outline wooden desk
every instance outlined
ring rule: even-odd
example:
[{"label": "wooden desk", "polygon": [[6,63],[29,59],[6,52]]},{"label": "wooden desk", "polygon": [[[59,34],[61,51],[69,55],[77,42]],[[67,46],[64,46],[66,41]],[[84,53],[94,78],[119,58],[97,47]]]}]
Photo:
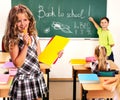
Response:
[{"label": "wooden desk", "polygon": [[[47,80],[46,79],[47,83],[46,81],[47,85],[47,86],[49,90],[49,78],[50,66],[46,65],[47,64],[40,63],[40,67],[41,71],[43,71],[46,75],[47,73],[47,78],[46,76]],[[8,92],[10,85],[9,87],[9,83],[7,84],[1,85],[0,83],[0,97],[4,97],[3,100],[5,100],[5,97],[8,97]],[[46,97],[45,95],[43,100],[49,100],[49,93],[48,91],[47,95]],[[2,64],[2,63],[1,62],[1,64]]]},{"label": "wooden desk", "polygon": [[9,61],[10,58],[10,54],[7,52],[0,52],[0,63],[6,63],[4,62]]},{"label": "wooden desk", "polygon": [[[47,85],[49,91],[49,78],[50,66],[46,64],[40,63],[40,67],[41,71],[42,71],[47,74]],[[44,100],[49,100],[49,93],[48,91],[47,96]]]},{"label": "wooden desk", "polygon": [[[75,65],[77,64],[73,64],[72,66],[73,80],[73,100],[76,100],[76,80],[78,73],[91,73],[91,70],[87,68],[83,67],[85,66],[80,64]],[[118,69],[117,65],[112,61],[110,60],[107,61],[110,63],[110,64],[111,69],[115,70],[113,69]]]},{"label": "wooden desk", "polygon": [[[13,79],[13,76],[10,76],[10,77],[7,84],[0,84],[0,97],[4,99],[2,100],[5,100],[6,96],[8,100],[9,100],[9,96],[8,95],[11,83]],[[47,76],[48,75],[44,74],[44,78],[47,85],[48,84],[47,81]],[[44,99],[42,100],[49,100],[44,97]]]},{"label": "wooden desk", "polygon": [[[49,78],[50,66],[46,65],[47,64],[40,63],[40,67],[41,71],[43,71],[46,75],[47,73],[47,86],[49,90]],[[0,52],[0,64],[2,64],[8,61],[9,61],[10,57],[10,56],[9,52]],[[46,99],[44,100],[48,99],[46,100],[49,100],[49,93],[48,91]]]},{"label": "wooden desk", "polygon": [[72,65],[72,69],[73,77],[73,100],[76,100],[76,80],[78,73],[91,73],[91,70],[87,68],[84,67],[84,65],[79,65],[81,64],[77,65]]},{"label": "wooden desk", "polygon": [[82,84],[84,83],[80,84],[80,85],[82,89],[82,96],[81,100],[87,100],[97,98],[109,98],[110,99],[114,97],[114,94],[112,92],[105,90],[102,86],[102,82],[103,84],[104,79],[108,79],[111,78],[109,79],[114,78],[116,77],[99,77],[100,81],[100,83],[88,84],[84,84],[86,83]]},{"label": "wooden desk", "polygon": [[[11,75],[10,77],[7,84],[0,84],[0,98],[4,98],[2,99],[5,100],[6,96],[8,100],[9,100],[9,96],[8,95],[11,83],[13,79],[13,77]],[[47,79],[47,74],[43,74],[44,76],[44,77],[46,84],[48,84],[47,81],[48,77]],[[43,100],[48,100],[48,98],[44,96]]]},{"label": "wooden desk", "polygon": [[14,77],[10,77],[7,84],[0,84],[0,97],[8,97],[8,94],[11,82],[13,78]]}]

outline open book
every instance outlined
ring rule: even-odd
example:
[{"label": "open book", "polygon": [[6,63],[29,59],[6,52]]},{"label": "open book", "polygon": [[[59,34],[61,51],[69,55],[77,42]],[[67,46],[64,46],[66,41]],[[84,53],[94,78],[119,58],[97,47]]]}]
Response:
[{"label": "open book", "polygon": [[99,79],[97,75],[98,74],[94,74],[92,73],[90,74],[78,74],[78,78],[80,83],[99,83]]},{"label": "open book", "polygon": [[58,53],[62,50],[63,50],[65,46],[66,46],[69,41],[69,39],[68,38],[56,35],[57,36],[52,37],[43,51],[44,52],[40,52],[42,53],[38,56],[38,60],[41,62],[49,65],[54,64],[54,63],[58,57]]},{"label": "open book", "polygon": [[0,74],[0,84],[7,84],[8,80],[9,80],[9,76],[11,75],[7,74]]}]

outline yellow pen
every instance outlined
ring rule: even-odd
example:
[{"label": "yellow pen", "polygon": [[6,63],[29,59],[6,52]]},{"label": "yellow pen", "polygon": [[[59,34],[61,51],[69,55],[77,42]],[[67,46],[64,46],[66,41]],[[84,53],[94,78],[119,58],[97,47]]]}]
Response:
[{"label": "yellow pen", "polygon": [[26,34],[27,32],[26,28],[25,30],[24,28],[23,33]]},{"label": "yellow pen", "polygon": [[[25,28],[23,31],[24,34],[27,34],[27,30]],[[30,44],[28,40],[28,42],[28,47]]]}]

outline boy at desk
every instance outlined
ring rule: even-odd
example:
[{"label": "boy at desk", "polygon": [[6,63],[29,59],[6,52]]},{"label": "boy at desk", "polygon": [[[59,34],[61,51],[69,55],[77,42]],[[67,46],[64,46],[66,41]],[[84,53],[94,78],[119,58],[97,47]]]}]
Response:
[{"label": "boy at desk", "polygon": [[105,47],[103,46],[97,46],[95,49],[94,54],[96,61],[92,62],[86,64],[85,67],[90,68],[92,69],[90,70],[94,73],[96,73],[98,71],[106,71],[110,70],[110,65],[107,61],[107,51]]}]

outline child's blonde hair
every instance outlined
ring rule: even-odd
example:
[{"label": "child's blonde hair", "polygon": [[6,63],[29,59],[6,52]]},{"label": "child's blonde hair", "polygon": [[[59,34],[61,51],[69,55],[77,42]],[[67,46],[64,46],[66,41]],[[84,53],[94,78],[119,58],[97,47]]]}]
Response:
[{"label": "child's blonde hair", "polygon": [[107,61],[106,63],[107,59],[107,51],[105,47],[103,46],[97,46],[95,49],[95,55],[97,56],[98,60],[98,70],[102,71],[106,71],[107,69],[106,65],[107,67]]},{"label": "child's blonde hair", "polygon": [[20,4],[16,6],[15,6],[12,8],[11,9],[8,16],[7,24],[5,34],[4,46],[7,52],[8,50],[9,52],[9,48],[8,47],[10,39],[15,40],[15,43],[18,43],[18,32],[19,34],[17,27],[16,28],[16,23],[18,20],[17,14],[18,15],[20,13],[24,13],[27,17],[30,22],[29,24],[28,31],[29,35],[37,36],[35,35],[37,35],[36,24],[35,19],[32,13],[25,5]]}]

